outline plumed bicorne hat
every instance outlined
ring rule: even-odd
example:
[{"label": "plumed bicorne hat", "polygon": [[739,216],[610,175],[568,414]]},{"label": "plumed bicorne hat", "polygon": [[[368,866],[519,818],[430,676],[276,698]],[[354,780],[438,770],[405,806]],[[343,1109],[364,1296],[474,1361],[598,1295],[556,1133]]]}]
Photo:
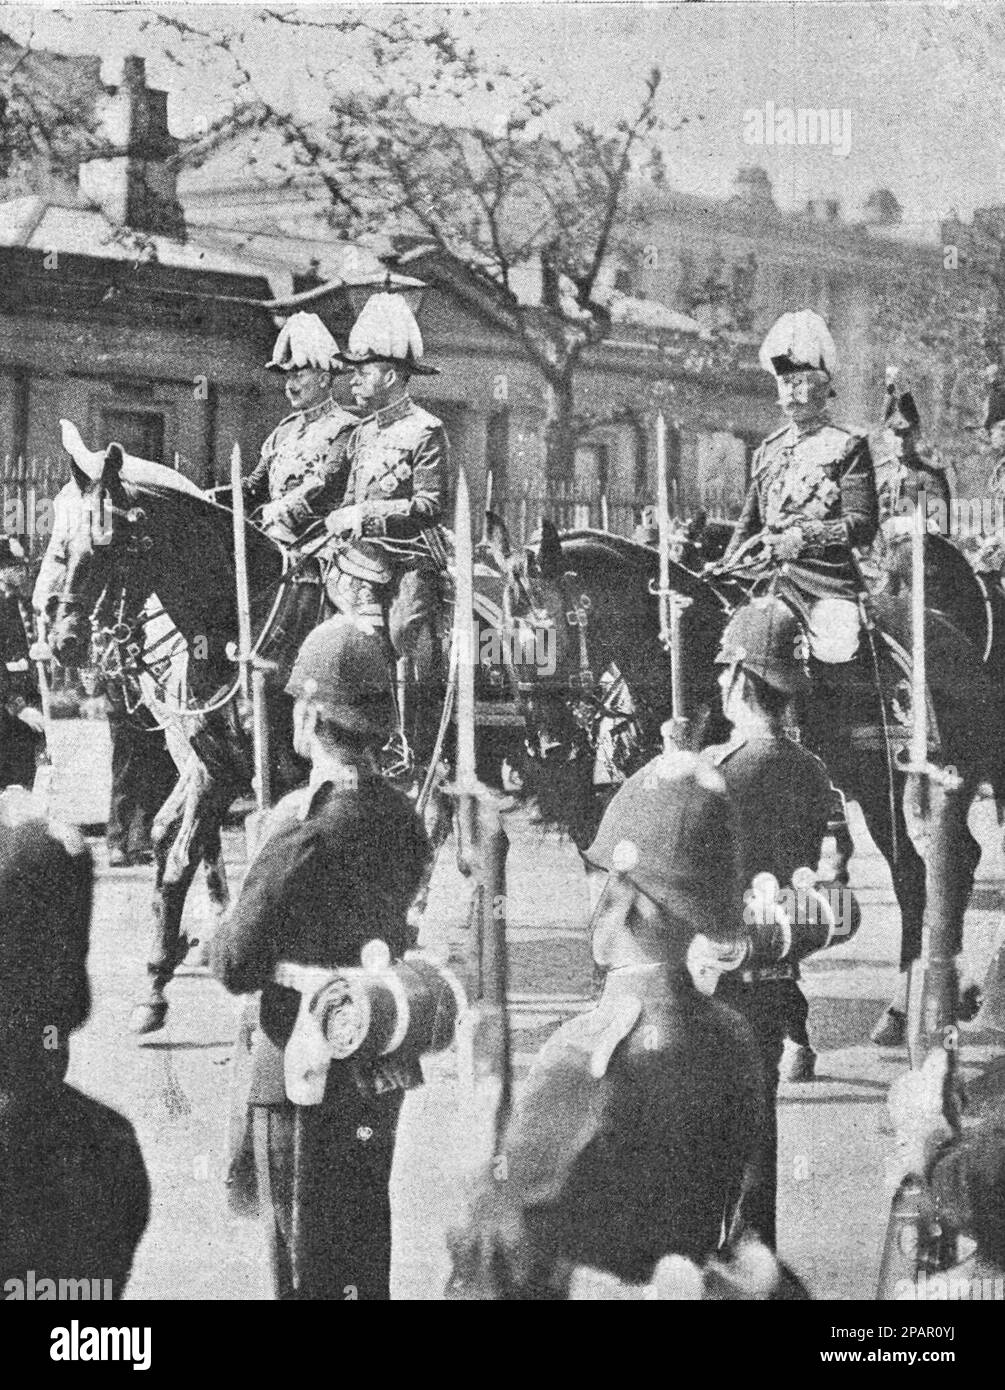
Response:
[{"label": "plumed bicorne hat", "polygon": [[384,291],[370,297],[351,330],[344,360],[352,365],[360,365],[373,361],[402,366],[412,373],[422,375],[439,375],[439,369],[423,363],[424,347],[419,326],[407,302],[401,295]]},{"label": "plumed bicorne hat", "polygon": [[285,372],[305,368],[327,371],[343,371],[340,351],[336,340],[318,315],[301,311],[292,315],[284,324],[277,338],[270,361],[266,365],[267,370]]},{"label": "plumed bicorne hat", "polygon": [[622,876],[673,917],[716,940],[734,940],[742,928],[742,896],[734,813],[720,774],[695,754],[674,751],[663,754],[631,777],[611,800],[585,858],[591,865]]},{"label": "plumed bicorne hat", "polygon": [[813,311],[802,310],[783,314],[767,333],[759,353],[759,360],[763,369],[778,377],[795,371],[820,370],[832,377],[837,364],[836,348],[831,334],[824,320]]}]

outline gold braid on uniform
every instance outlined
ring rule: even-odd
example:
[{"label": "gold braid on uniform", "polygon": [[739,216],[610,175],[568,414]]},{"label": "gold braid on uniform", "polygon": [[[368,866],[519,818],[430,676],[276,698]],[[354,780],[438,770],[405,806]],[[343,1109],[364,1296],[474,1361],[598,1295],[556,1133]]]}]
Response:
[{"label": "gold braid on uniform", "polygon": [[800,554],[810,557],[820,556],[830,545],[846,545],[848,541],[846,526],[844,520],[822,520],[810,518],[799,518],[792,523],[801,533],[804,541]]}]

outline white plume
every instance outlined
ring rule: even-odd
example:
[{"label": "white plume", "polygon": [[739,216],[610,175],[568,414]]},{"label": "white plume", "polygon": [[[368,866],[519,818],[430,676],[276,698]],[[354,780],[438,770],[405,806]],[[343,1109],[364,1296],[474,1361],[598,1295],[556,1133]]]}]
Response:
[{"label": "white plume", "polygon": [[350,355],[357,357],[373,356],[404,360],[410,358],[418,363],[423,357],[424,347],[419,326],[407,302],[401,295],[383,292],[371,296],[361,312],[350,334],[348,348]]},{"label": "white plume", "polygon": [[329,370],[339,355],[338,343],[318,315],[299,311],[291,316],[283,326],[277,338],[270,365],[297,368],[309,367],[319,370]]},{"label": "white plume", "polygon": [[783,314],[770,329],[760,349],[759,360],[763,369],[773,373],[772,359],[785,356],[823,370],[832,375],[838,362],[834,341],[825,321],[813,311],[802,310]]}]

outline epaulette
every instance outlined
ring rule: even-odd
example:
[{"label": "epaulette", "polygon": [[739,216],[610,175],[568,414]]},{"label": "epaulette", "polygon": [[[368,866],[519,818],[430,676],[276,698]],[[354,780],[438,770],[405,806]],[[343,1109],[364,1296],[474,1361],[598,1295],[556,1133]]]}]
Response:
[{"label": "epaulette", "polygon": [[437,417],[412,401],[412,409],[406,417],[403,417],[403,421],[395,423],[402,423],[406,421],[424,429],[430,429],[442,426],[443,422]]},{"label": "epaulette", "polygon": [[624,995],[608,1000],[602,999],[596,1008],[564,1024],[552,1037],[542,1050],[541,1063],[546,1065],[551,1058],[564,1049],[582,1054],[592,1077],[599,1080],[605,1075],[614,1051],[634,1030],[642,1011],[642,1000],[633,995]]}]

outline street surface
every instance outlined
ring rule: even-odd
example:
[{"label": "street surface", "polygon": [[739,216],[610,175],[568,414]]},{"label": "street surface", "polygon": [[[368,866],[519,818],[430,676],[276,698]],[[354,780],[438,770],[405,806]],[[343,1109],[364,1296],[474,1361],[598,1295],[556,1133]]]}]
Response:
[{"label": "street surface", "polygon": [[[267,1296],[258,1233],[254,1223],[228,1217],[223,1185],[229,1063],[237,1006],[203,969],[185,967],[169,989],[170,1010],[165,1030],[139,1041],[126,1032],[130,1009],[143,992],[152,869],[108,870],[103,841],[92,842],[99,868],[90,963],[94,1002],[91,1020],[74,1040],[70,1081],[125,1113],[136,1128],[153,1184],[153,1213],[127,1295],[131,1299],[259,1299]],[[780,1109],[779,1249],[819,1299],[872,1299],[890,1195],[885,1169],[892,1144],[884,1101],[888,1083],[906,1064],[906,1050],[876,1050],[867,1036],[895,983],[899,922],[887,868],[855,822],[860,849],[851,868],[864,913],[858,936],[803,965],[805,987],[811,999],[810,1033],[820,1056],[815,1084],[782,1086]],[[589,1000],[592,978],[585,888],[574,849],[517,814],[508,818],[511,979],[518,1079],[549,1030]],[[454,1052],[425,1063],[427,1085],[405,1098],[394,1180],[394,1297],[439,1299],[448,1269],[444,1234],[460,1210],[467,1138]],[[109,780],[108,729],[98,721],[60,721],[55,739],[57,808],[67,817],[92,826],[104,820]],[[966,929],[966,961],[979,980],[1002,930],[1001,892],[1005,874],[993,805],[983,801],[972,811],[972,826],[984,849]],[[449,844],[438,863],[423,945],[464,958],[467,895]],[[964,1076],[1002,1048],[963,1029]],[[233,893],[245,868],[243,835],[228,830],[224,848]],[[209,915],[205,887],[198,879],[185,917],[190,936]]]}]

